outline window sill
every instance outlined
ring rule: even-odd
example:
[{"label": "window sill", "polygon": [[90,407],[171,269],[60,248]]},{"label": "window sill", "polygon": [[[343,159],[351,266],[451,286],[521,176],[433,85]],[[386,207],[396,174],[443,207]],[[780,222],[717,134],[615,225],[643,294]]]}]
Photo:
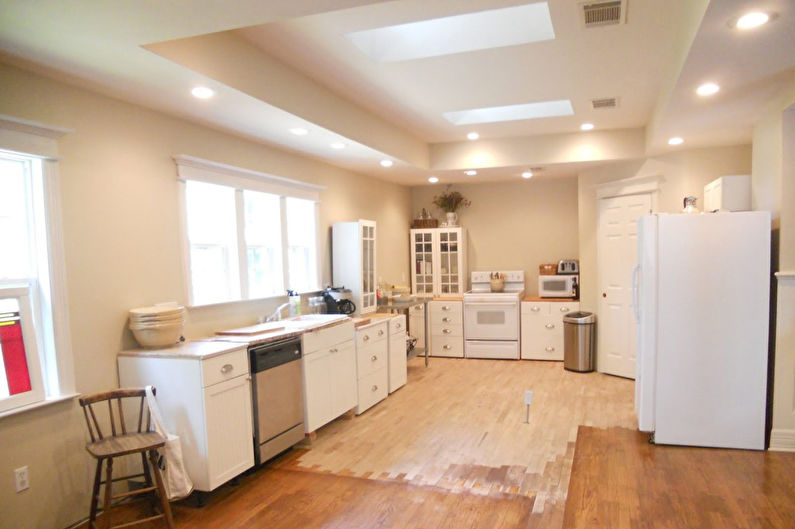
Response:
[{"label": "window sill", "polygon": [[[279,299],[288,299],[287,293],[283,294],[276,294],[269,296],[253,298],[213,302],[204,304],[184,305],[188,309],[192,309],[219,308],[229,306],[240,306],[249,303],[258,303],[276,300]],[[307,297],[311,295],[320,295],[322,292],[322,287],[315,288],[317,289],[298,292],[301,297]]]},{"label": "window sill", "polygon": [[60,395],[48,398],[42,401],[26,405],[0,412],[0,419],[13,415],[22,413],[72,399],[79,396],[79,393],[70,393],[68,394]]}]

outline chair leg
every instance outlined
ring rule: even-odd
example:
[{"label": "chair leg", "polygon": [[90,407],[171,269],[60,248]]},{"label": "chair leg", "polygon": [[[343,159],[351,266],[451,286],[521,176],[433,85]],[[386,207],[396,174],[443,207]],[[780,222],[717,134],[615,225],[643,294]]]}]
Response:
[{"label": "chair leg", "polygon": [[149,450],[149,456],[151,464],[151,470],[154,476],[163,511],[168,529],[174,529],[173,519],[171,513],[169,501],[167,497],[161,473],[157,463],[158,459],[158,454],[156,450]]},{"label": "chair leg", "polygon": [[99,493],[101,479],[102,459],[97,459],[96,464],[95,476],[92,491],[88,529],[93,529],[94,525],[96,522]]},{"label": "chair leg", "polygon": [[106,459],[106,477],[103,507],[103,517],[105,529],[110,529],[112,525],[110,516],[112,491],[112,477],[113,457]]},{"label": "chair leg", "polygon": [[153,485],[152,477],[150,472],[148,463],[146,457],[146,453],[141,451],[141,457],[142,465],[146,486],[148,487]]}]

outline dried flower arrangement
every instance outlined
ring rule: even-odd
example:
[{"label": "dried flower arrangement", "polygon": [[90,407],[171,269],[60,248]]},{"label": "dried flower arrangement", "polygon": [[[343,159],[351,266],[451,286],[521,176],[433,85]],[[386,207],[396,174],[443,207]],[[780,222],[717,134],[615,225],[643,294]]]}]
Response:
[{"label": "dried flower arrangement", "polygon": [[433,203],[436,206],[446,212],[454,212],[463,207],[471,206],[471,201],[467,199],[458,191],[450,191],[450,185],[447,185],[444,192],[442,194],[434,196]]}]

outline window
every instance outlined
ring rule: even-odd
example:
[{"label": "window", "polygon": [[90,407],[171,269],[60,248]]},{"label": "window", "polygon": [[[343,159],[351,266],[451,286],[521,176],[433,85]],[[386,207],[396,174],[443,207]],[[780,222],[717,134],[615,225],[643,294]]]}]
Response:
[{"label": "window", "polygon": [[185,248],[190,305],[200,305],[284,295],[287,289],[305,292],[319,289],[317,238],[317,206],[320,187],[296,181],[232,167],[187,156],[177,156],[179,179],[184,184]]},{"label": "window", "polygon": [[60,240],[56,163],[53,158],[56,146],[54,139],[66,132],[0,115],[0,129],[4,133],[0,151],[0,235],[3,241],[0,256],[0,416],[73,396],[74,383],[66,320]]}]

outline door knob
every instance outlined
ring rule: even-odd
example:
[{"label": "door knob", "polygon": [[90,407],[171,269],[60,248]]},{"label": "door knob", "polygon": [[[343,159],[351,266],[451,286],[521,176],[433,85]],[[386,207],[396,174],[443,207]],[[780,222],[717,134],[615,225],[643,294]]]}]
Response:
[{"label": "door knob", "polygon": [[602,294],[603,299],[604,298],[608,297],[607,296],[607,295],[604,291]]}]

